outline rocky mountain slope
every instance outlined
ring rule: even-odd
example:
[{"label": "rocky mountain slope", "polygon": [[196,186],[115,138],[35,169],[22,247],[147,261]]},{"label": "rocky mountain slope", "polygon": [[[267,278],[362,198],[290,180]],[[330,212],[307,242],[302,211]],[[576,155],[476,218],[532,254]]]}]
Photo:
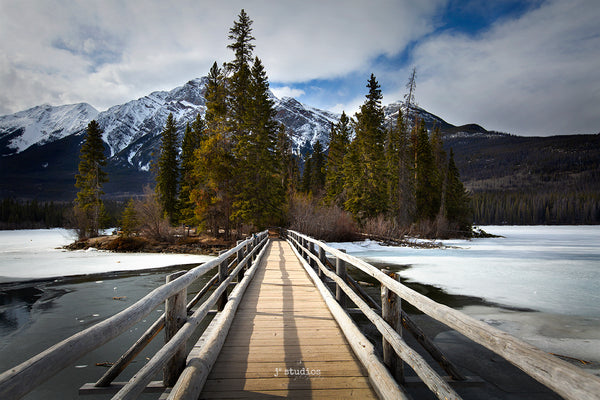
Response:
[{"label": "rocky mountain slope", "polygon": [[[96,119],[103,130],[107,149],[109,182],[105,187],[107,197],[124,198],[141,193],[144,186],[152,181],[150,166],[153,152],[158,149],[162,130],[169,113],[173,113],[182,136],[186,124],[205,112],[205,78],[198,78],[170,91],[159,91],[100,112],[85,103],[55,107],[44,105],[10,115],[0,116],[0,198],[5,197],[46,200],[72,200],[76,192],[74,185],[80,147],[86,127],[90,120]],[[508,190],[552,184],[558,187],[600,177],[600,135],[576,135],[531,138],[491,132],[476,124],[454,126],[426,110],[416,107],[408,115],[411,120],[418,116],[426,122],[428,128],[440,127],[447,150],[453,147],[456,162],[466,186],[473,190]],[[273,96],[277,120],[284,125],[292,137],[294,152],[303,154],[309,151],[317,140],[327,146],[331,123],[338,121],[338,115],[303,104],[290,97],[279,99]],[[389,124],[395,121],[401,102],[386,105],[384,111]]]}]

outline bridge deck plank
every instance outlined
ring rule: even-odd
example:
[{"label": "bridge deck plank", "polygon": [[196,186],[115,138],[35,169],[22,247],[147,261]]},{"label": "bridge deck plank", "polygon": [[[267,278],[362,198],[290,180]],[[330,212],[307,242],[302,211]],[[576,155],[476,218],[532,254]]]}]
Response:
[{"label": "bridge deck plank", "polygon": [[201,399],[228,398],[377,398],[368,381],[368,374],[357,360],[332,315],[286,241],[272,241],[265,258],[248,289],[240,306],[220,354],[205,384]]}]

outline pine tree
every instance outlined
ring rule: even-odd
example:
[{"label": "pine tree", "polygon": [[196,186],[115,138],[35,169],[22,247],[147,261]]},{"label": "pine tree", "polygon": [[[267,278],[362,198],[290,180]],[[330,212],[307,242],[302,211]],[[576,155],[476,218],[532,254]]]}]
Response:
[{"label": "pine tree", "polygon": [[350,145],[349,156],[346,171],[346,188],[348,196],[344,206],[357,218],[364,221],[385,212],[387,208],[386,165],[384,153],[385,131],[385,117],[381,103],[382,97],[380,86],[372,73],[367,86],[369,92],[366,96],[366,100],[356,115],[355,138]]},{"label": "pine tree", "polygon": [[228,108],[227,101],[227,90],[225,77],[215,61],[209,72],[205,91],[206,107],[205,119],[208,129],[214,132],[219,131],[224,133],[226,129]]},{"label": "pine tree", "polygon": [[328,204],[334,204],[342,208],[345,201],[344,184],[345,179],[344,174],[344,160],[347,153],[351,134],[350,120],[343,111],[337,126],[332,123],[330,134],[330,139],[329,150],[327,158],[327,163],[325,183],[325,202]]},{"label": "pine tree", "polygon": [[401,107],[398,111],[398,115],[396,123],[388,131],[388,136],[386,140],[386,158],[388,173],[388,206],[389,220],[393,222],[396,228],[407,226],[413,221],[414,211],[414,183],[411,178],[412,174],[411,169],[411,155],[409,143],[409,136]]},{"label": "pine tree", "polygon": [[75,203],[74,209],[80,237],[93,237],[97,236],[104,216],[104,206],[100,196],[104,193],[101,186],[108,181],[107,175],[102,169],[106,164],[106,159],[104,153],[104,144],[102,140],[102,130],[96,120],[92,120],[87,126],[86,135],[80,153],[79,172],[76,176],[76,182],[75,186],[79,189]]},{"label": "pine tree", "polygon": [[238,169],[237,175],[240,179],[234,206],[234,218],[250,223],[260,229],[264,228],[274,223],[282,213],[285,201],[285,193],[278,184],[277,167],[275,154],[278,126],[274,119],[275,113],[273,101],[270,97],[268,79],[261,61],[256,57],[252,68],[247,108],[248,113],[244,121],[245,131],[238,138],[235,150],[235,156]]},{"label": "pine tree", "polygon": [[439,188],[439,176],[437,168],[435,164],[435,158],[431,146],[426,126],[424,122],[420,122],[417,126],[418,133],[416,147],[416,157],[417,159],[415,172],[416,180],[415,185],[416,213],[417,220],[434,220],[439,211],[441,203],[441,194]]},{"label": "pine tree", "polygon": [[136,207],[134,199],[130,199],[122,215],[121,228],[124,236],[128,237],[135,233],[139,226],[139,221],[137,215]]},{"label": "pine tree", "polygon": [[[470,235],[472,230],[472,218],[471,199],[468,193],[465,189],[460,179],[460,175],[454,161],[454,155],[451,148],[449,159],[447,173],[447,188],[445,198],[445,210],[446,216],[450,223],[456,224],[459,230]],[[549,211],[546,208],[546,213]]]},{"label": "pine tree", "polygon": [[252,42],[256,39],[252,35],[252,27],[253,22],[242,8],[238,17],[238,21],[234,22],[234,26],[230,28],[228,39],[234,42],[227,46],[234,52],[235,56],[234,60],[226,64],[226,68],[228,73],[228,95],[230,121],[233,126],[234,139],[237,141],[239,135],[243,135],[249,104],[249,94],[251,78],[251,64],[254,45]]},{"label": "pine tree", "polygon": [[161,144],[159,157],[157,163],[156,191],[159,202],[165,215],[171,223],[177,222],[177,215],[179,175],[178,150],[178,140],[175,120],[171,112],[168,117],[164,128],[161,135]]},{"label": "pine tree", "polygon": [[281,124],[278,131],[276,150],[276,156],[277,160],[278,172],[280,178],[281,186],[286,194],[286,203],[287,203],[292,193],[296,190],[297,184],[297,178],[298,172],[297,163],[292,150],[292,141],[284,125]]},{"label": "pine tree", "polygon": [[228,119],[228,110],[226,78],[215,62],[210,70],[206,87],[205,139],[201,141],[199,148],[195,150],[191,180],[192,184],[190,195],[190,200],[194,208],[194,221],[199,224],[202,228],[211,230],[215,236],[223,229],[226,237],[230,236],[231,227],[230,222],[234,191],[233,178],[235,165],[232,153],[232,143],[230,135],[230,127]]},{"label": "pine tree", "polygon": [[181,187],[179,195],[179,205],[180,221],[185,224],[190,225],[196,225],[197,221],[195,217],[195,205],[191,199],[191,192],[195,186],[193,176],[195,161],[195,152],[201,147],[203,142],[206,138],[206,126],[203,118],[198,114],[192,125],[187,124],[182,143],[181,160]]},{"label": "pine tree", "polygon": [[313,147],[313,152],[311,156],[312,162],[312,168],[310,180],[310,192],[316,197],[321,197],[325,184],[325,157],[323,151],[323,147],[318,139]]}]

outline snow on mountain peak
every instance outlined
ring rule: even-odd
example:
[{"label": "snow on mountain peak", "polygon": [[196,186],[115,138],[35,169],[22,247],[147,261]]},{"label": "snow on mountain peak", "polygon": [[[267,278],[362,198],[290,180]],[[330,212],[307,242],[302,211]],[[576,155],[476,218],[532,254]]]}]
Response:
[{"label": "snow on mountain peak", "polygon": [[65,137],[85,129],[88,123],[98,115],[98,110],[86,103],[78,103],[69,105],[53,106],[46,104],[38,106],[13,114],[0,117],[0,151],[5,155],[21,152],[35,144],[43,145]]}]

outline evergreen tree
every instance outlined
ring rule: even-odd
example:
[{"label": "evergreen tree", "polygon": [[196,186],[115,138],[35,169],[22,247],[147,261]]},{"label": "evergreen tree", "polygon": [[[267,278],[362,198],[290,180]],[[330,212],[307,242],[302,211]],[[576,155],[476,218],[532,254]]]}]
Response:
[{"label": "evergreen tree", "polygon": [[226,68],[228,73],[228,95],[229,106],[228,111],[232,125],[235,141],[239,140],[238,136],[243,135],[250,100],[249,95],[251,76],[251,64],[254,46],[253,42],[255,39],[252,35],[252,26],[253,22],[242,8],[238,17],[238,21],[234,22],[234,26],[230,28],[228,39],[234,42],[227,46],[234,52],[235,56],[234,60],[226,64]]},{"label": "evergreen tree", "polygon": [[381,104],[382,96],[380,87],[375,77],[372,73],[367,86],[369,92],[366,96],[366,100],[356,115],[355,138],[350,145],[345,188],[347,189],[348,197],[344,205],[358,220],[366,220],[385,212],[387,208],[386,165],[384,153],[385,131],[385,120],[383,108]]},{"label": "evergreen tree", "polygon": [[107,175],[102,169],[106,164],[106,159],[104,153],[104,144],[102,140],[102,130],[96,120],[92,120],[87,126],[86,135],[80,153],[79,172],[76,176],[76,182],[75,186],[79,189],[75,203],[74,209],[80,237],[93,237],[97,236],[100,228],[104,212],[104,206],[100,196],[105,193],[102,190],[102,185],[108,181]]},{"label": "evergreen tree", "polygon": [[278,173],[280,177],[281,186],[286,194],[286,204],[291,195],[296,189],[298,184],[297,179],[299,173],[296,160],[293,154],[292,147],[292,142],[290,137],[286,130],[285,126],[281,124],[278,131],[276,150],[277,164],[279,169]]},{"label": "evergreen tree", "polygon": [[443,147],[443,143],[440,129],[437,125],[433,130],[430,140],[432,151],[434,158],[434,164],[438,174],[437,186],[436,190],[440,195],[440,206],[439,215],[444,216],[445,214],[445,199],[448,180],[447,182],[448,174],[447,155]]},{"label": "evergreen tree", "polygon": [[228,238],[231,230],[230,221],[234,192],[233,183],[234,169],[235,165],[232,153],[232,146],[228,116],[227,89],[225,77],[215,62],[210,70],[206,87],[205,139],[201,141],[201,145],[194,151],[194,163],[191,182],[193,186],[190,195],[190,199],[194,207],[194,219],[202,228],[210,229],[216,236],[222,228]]},{"label": "evergreen tree", "polygon": [[228,111],[227,98],[228,98],[227,93],[226,81],[222,71],[215,61],[209,72],[207,81],[205,94],[206,104],[206,109],[205,118],[208,129],[214,132],[219,131],[224,133],[226,129],[227,115]]},{"label": "evergreen tree", "polygon": [[320,197],[324,189],[325,181],[325,157],[323,151],[323,147],[318,139],[313,147],[313,152],[311,156],[312,162],[312,168],[310,180],[310,190],[316,197]]},{"label": "evergreen tree", "polygon": [[439,211],[441,203],[441,194],[439,188],[439,175],[435,163],[435,158],[431,146],[426,126],[424,122],[420,122],[417,126],[418,133],[416,147],[416,157],[418,162],[416,164],[416,179],[415,186],[416,214],[417,220],[434,220]]},{"label": "evergreen tree", "polygon": [[234,218],[251,224],[260,229],[275,223],[282,212],[284,206],[285,194],[278,182],[277,166],[275,154],[278,126],[274,119],[275,113],[273,102],[270,97],[268,79],[261,61],[256,57],[252,68],[248,102],[248,113],[244,121],[245,133],[239,136],[236,144],[235,153],[238,170],[237,175],[240,179],[234,205]]},{"label": "evergreen tree", "polygon": [[329,150],[327,158],[327,163],[325,183],[325,202],[328,204],[334,204],[342,208],[345,201],[344,184],[344,160],[347,153],[350,140],[351,131],[350,120],[343,111],[337,126],[332,123],[330,134],[330,139]]},{"label": "evergreen tree", "polygon": [[179,195],[179,210],[181,222],[190,225],[198,224],[195,217],[195,205],[192,201],[190,196],[194,186],[194,181],[193,176],[195,161],[195,151],[200,148],[203,142],[206,138],[206,126],[203,118],[198,114],[192,125],[187,124],[182,143],[181,160],[181,187]]},{"label": "evergreen tree", "polygon": [[388,206],[389,218],[394,224],[396,228],[407,226],[413,221],[414,213],[414,183],[411,177],[411,156],[408,133],[401,107],[398,111],[398,115],[396,123],[388,131],[388,136],[386,140],[386,158],[388,173]]},{"label": "evergreen tree", "polygon": [[470,234],[472,229],[471,208],[471,200],[460,179],[460,175],[454,161],[454,155],[451,148],[449,159],[447,173],[447,188],[445,198],[445,205],[444,207],[447,219],[452,223],[457,225],[459,230]]},{"label": "evergreen tree", "polygon": [[231,140],[220,132],[210,132],[207,139],[203,141],[201,146],[195,153],[195,159],[192,177],[195,185],[190,195],[191,200],[195,205],[195,215],[202,228],[210,229],[216,237],[223,228],[226,238],[229,238],[231,230],[230,222],[232,211],[232,190],[234,170],[230,167],[233,163]]},{"label": "evergreen tree", "polygon": [[168,117],[164,128],[161,134],[161,144],[159,157],[157,163],[156,191],[159,203],[165,215],[172,224],[177,221],[177,215],[179,175],[178,150],[178,140],[175,120],[171,112]]},{"label": "evergreen tree", "polygon": [[121,223],[121,229],[125,237],[128,237],[135,233],[139,226],[139,222],[135,205],[135,201],[131,198],[128,203],[123,213]]}]

